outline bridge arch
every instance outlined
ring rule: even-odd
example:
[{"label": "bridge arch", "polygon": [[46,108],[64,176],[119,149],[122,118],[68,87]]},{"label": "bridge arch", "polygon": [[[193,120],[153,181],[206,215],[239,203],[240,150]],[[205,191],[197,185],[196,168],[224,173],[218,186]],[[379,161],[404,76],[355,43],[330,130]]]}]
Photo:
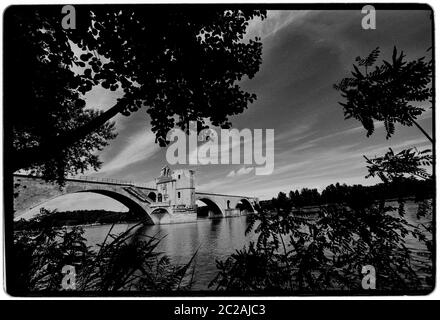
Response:
[{"label": "bridge arch", "polygon": [[[154,224],[154,223],[150,216],[144,208],[136,202],[128,197],[120,193],[113,191],[107,190],[93,189],[89,189],[91,190],[86,190],[75,192],[74,193],[88,193],[86,192],[100,194],[106,196],[115,200],[126,206],[129,210],[142,217],[144,221],[148,224]],[[66,195],[68,194],[63,194]]]},{"label": "bridge arch", "polygon": [[150,215],[168,214],[170,214],[169,210],[166,208],[161,207],[157,208],[153,208],[150,213]]},{"label": "bridge arch", "polygon": [[160,207],[156,207],[158,208],[152,208],[150,211],[149,215],[152,220],[154,224],[165,224],[170,223],[171,219],[171,214],[168,208]]},{"label": "bridge arch", "polygon": [[148,197],[154,202],[156,202],[156,193],[154,192],[150,192],[149,194],[148,192]]},{"label": "bridge arch", "polygon": [[245,198],[241,198],[237,203],[236,208],[241,210],[240,211],[256,212],[255,211],[255,209],[251,202],[247,199]]},{"label": "bridge arch", "polygon": [[206,216],[212,218],[225,216],[224,212],[224,208],[223,208],[214,200],[208,197],[201,197],[196,199],[199,201],[205,204],[207,208],[200,207],[198,208],[197,213],[198,216]]},{"label": "bridge arch", "polygon": [[139,203],[127,196],[121,193],[115,191],[102,189],[96,189],[92,188],[90,189],[76,190],[62,191],[58,189],[57,193],[46,196],[37,197],[36,199],[32,199],[33,201],[31,207],[24,208],[20,210],[21,214],[16,217],[19,218],[24,214],[28,213],[35,209],[35,208],[42,207],[54,200],[67,196],[75,194],[90,193],[98,194],[112,199],[118,202],[126,207],[137,216],[142,217],[142,220],[147,224],[154,224],[154,222],[151,218],[146,209],[142,207]]}]

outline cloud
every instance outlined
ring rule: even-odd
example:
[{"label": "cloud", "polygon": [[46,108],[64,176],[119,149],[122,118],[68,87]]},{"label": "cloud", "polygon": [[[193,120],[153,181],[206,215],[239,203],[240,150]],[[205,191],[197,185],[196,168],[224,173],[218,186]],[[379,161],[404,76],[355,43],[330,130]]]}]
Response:
[{"label": "cloud", "polygon": [[211,178],[208,183],[197,184],[196,189],[198,190],[196,191],[207,192],[222,193],[226,193],[230,192],[233,193],[236,191],[229,188],[229,191],[224,188],[231,184],[229,183],[231,182],[227,181],[221,177],[216,177],[218,178]]},{"label": "cloud", "polygon": [[131,136],[128,140],[125,147],[117,154],[111,158],[108,162],[104,161],[104,164],[99,172],[102,173],[106,172],[106,173],[120,170],[130,165],[134,164],[138,162],[147,160],[160,151],[160,147],[155,143],[155,134],[152,132],[144,129]]},{"label": "cloud", "polygon": [[250,167],[246,168],[244,167],[237,170],[236,175],[239,176],[248,174],[253,171],[254,167]]},{"label": "cloud", "polygon": [[316,115],[311,117],[308,117],[302,120],[299,124],[295,123],[289,128],[282,130],[280,134],[279,131],[275,131],[275,143],[292,143],[303,139],[307,137],[317,133],[317,131],[312,131],[313,127],[317,124],[317,119]]},{"label": "cloud", "polygon": [[254,167],[243,167],[237,170],[238,171],[233,170],[228,173],[227,177],[232,177],[246,175],[250,173],[254,170]]},{"label": "cloud", "polygon": [[245,39],[252,39],[256,37],[260,37],[264,39],[275,34],[280,30],[289,25],[291,22],[304,16],[309,12],[307,11],[289,11],[283,10],[281,11],[271,10],[267,12],[267,17],[262,23],[260,18],[256,18],[250,21],[246,34]]},{"label": "cloud", "polygon": [[234,177],[236,175],[235,170],[230,171],[227,175],[227,177]]}]

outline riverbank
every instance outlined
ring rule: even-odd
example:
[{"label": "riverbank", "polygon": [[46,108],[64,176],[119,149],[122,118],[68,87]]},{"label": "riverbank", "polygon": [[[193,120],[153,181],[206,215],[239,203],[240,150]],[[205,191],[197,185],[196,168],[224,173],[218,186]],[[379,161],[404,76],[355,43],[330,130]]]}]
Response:
[{"label": "riverbank", "polygon": [[69,211],[59,212],[55,211],[51,212],[47,211],[34,219],[27,220],[21,219],[14,222],[14,230],[21,230],[32,229],[37,222],[38,221],[44,220],[44,223],[56,228],[80,226],[82,227],[91,226],[124,223],[134,223],[142,220],[144,218],[130,211],[124,212],[120,212],[104,210],[77,210],[75,211]]}]

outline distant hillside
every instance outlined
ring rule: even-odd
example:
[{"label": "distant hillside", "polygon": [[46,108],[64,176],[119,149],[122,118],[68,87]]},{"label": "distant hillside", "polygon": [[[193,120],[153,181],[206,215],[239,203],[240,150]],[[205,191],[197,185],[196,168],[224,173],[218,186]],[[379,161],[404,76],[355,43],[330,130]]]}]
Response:
[{"label": "distant hillside", "polygon": [[[68,211],[58,212],[56,211],[46,216],[44,219],[47,224],[56,227],[81,225],[96,224],[109,224],[121,222],[134,222],[141,221],[144,217],[137,215],[133,212],[130,211],[126,212],[119,212],[103,210],[76,210],[74,211]],[[32,229],[35,223],[32,219],[28,221],[21,219],[17,221],[16,220],[14,228],[15,230]]]}]

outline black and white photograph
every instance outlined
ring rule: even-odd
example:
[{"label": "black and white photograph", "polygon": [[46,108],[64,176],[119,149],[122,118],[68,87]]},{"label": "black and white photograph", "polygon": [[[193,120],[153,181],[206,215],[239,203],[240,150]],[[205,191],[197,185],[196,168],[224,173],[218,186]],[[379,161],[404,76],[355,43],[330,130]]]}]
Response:
[{"label": "black and white photograph", "polygon": [[[3,12],[3,213],[5,232],[5,290],[10,296],[25,297],[139,296],[143,297],[228,296],[391,296],[431,294],[435,286],[435,200],[434,11],[426,4],[225,4],[89,4],[11,5]],[[257,306],[244,311],[257,314],[265,311]]]}]

